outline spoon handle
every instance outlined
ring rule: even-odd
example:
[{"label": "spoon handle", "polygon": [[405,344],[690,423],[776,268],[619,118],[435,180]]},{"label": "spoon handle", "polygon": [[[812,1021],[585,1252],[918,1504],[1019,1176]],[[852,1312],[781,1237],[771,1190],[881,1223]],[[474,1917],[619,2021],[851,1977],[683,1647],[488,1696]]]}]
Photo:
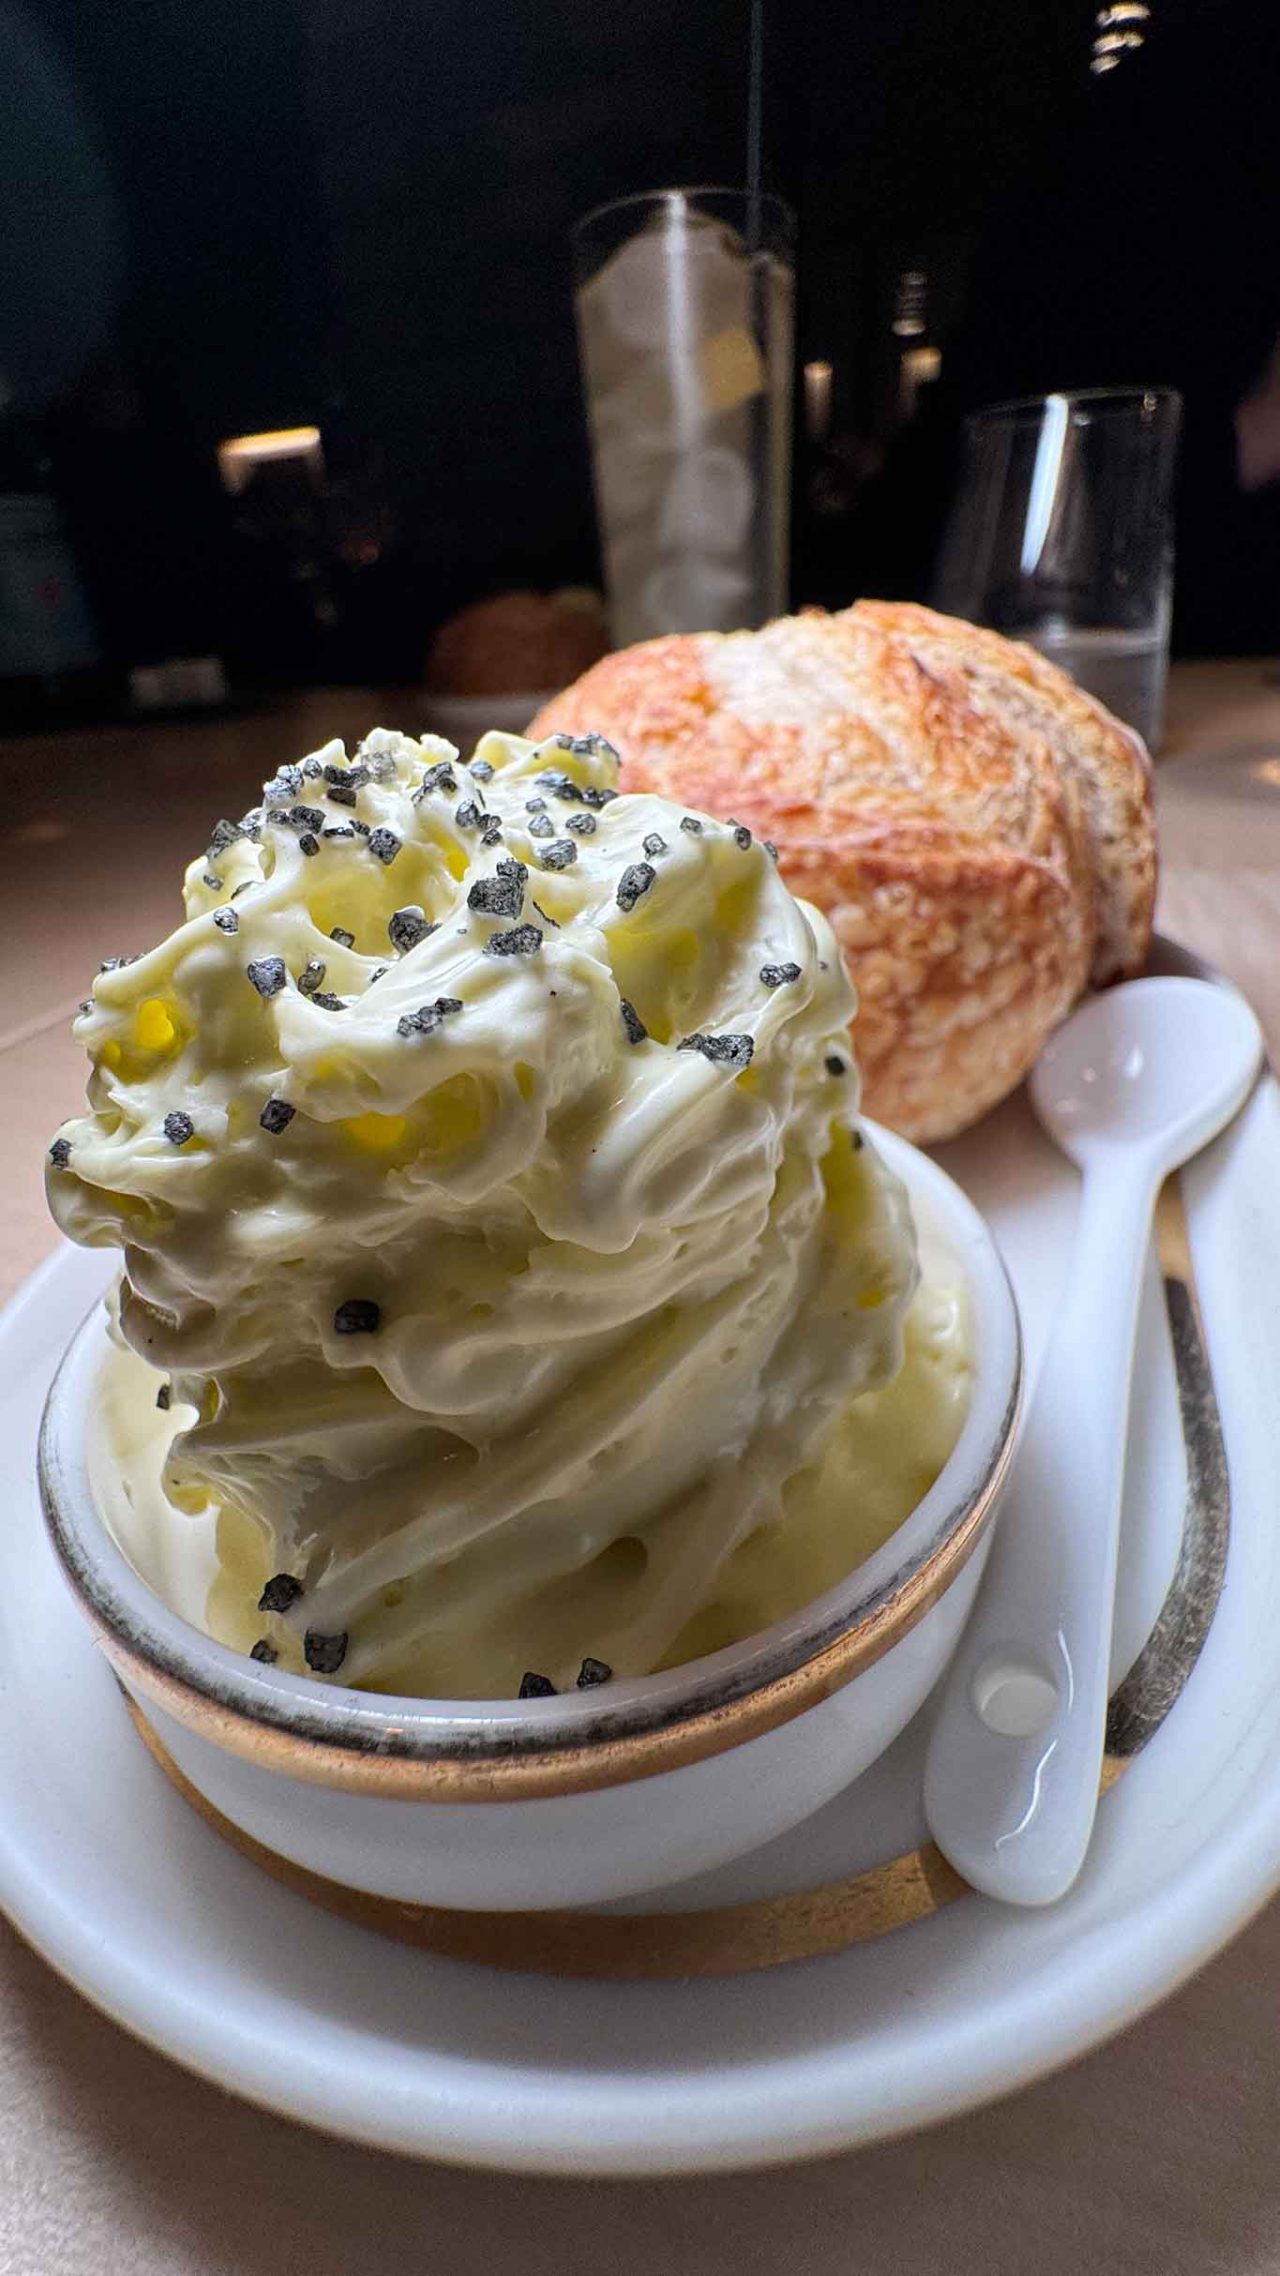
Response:
[{"label": "spoon handle", "polygon": [[924,1809],[938,1847],[975,1887],[1011,1903],[1048,1904],[1069,1889],[1083,1862],[1094,1822],[1104,1735],[1124,1460],[1140,1282],[1160,1175],[1150,1161],[1119,1154],[1097,1158],[1086,1170],[1068,1283],[1049,1344],[976,1608],[950,1669],[932,1733],[925,1771]]}]

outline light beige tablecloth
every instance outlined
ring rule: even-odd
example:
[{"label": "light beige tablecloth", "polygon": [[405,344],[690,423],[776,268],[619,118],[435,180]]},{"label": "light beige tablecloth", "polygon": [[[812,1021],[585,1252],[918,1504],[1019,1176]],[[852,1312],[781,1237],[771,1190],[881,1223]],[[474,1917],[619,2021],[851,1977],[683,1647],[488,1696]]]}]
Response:
[{"label": "light beige tablecloth", "polygon": [[[184,2074],[100,2018],[0,1927],[0,2276],[488,2276],[849,2276],[860,2270],[925,2276],[1280,2276],[1280,1904],[1182,1993],[1116,2043],[1042,2086],[916,2139],[792,2171],[701,2181],[595,2185],[509,2180],[447,2172],[340,2145],[254,2111]],[[42,1143],[79,1096],[84,1072],[65,1023],[97,958],[147,940],[173,910],[179,864],[215,811],[239,812],[267,765],[375,718],[415,726],[415,703],[346,692],[311,699],[274,720],[41,739],[0,751],[9,793],[0,845],[0,1131],[6,1205],[0,1224],[0,1294],[8,1294],[52,1243],[39,1195]],[[1174,673],[1167,752],[1157,773],[1165,854],[1161,923],[1233,974],[1254,996],[1280,1052],[1280,670],[1256,664],[1184,666]]]}]

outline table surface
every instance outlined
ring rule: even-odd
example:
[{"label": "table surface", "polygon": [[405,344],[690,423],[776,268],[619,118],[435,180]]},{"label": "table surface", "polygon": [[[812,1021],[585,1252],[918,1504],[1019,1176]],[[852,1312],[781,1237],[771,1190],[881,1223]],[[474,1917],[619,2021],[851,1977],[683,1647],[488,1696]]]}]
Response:
[{"label": "table surface", "polygon": [[[238,2103],[141,2047],[89,2008],[0,1923],[0,2276],[402,2276],[593,2271],[710,2276],[781,2270],[792,2276],[892,2268],[897,2276],[1077,2276],[1280,2276],[1280,1903],[1174,1999],[1104,2050],[1034,2089],[920,2137],[797,2170],[700,2181],[597,2184],[490,2178],[426,2167],[330,2141]],[[274,713],[205,723],[55,735],[1,746],[0,886],[7,992],[0,999],[0,1132],[9,1203],[0,1225],[0,1298],[7,1297],[54,1241],[41,1198],[44,1144],[81,1097],[84,1059],[67,1032],[74,1006],[102,954],[128,952],[171,928],[182,862],[219,812],[239,813],[270,768],[335,733],[357,735],[380,717],[411,729],[421,724],[421,697],[349,689],[315,693]],[[1230,973],[1251,995],[1280,1059],[1280,665],[1256,661],[1175,666],[1157,786],[1163,853],[1159,923]]]}]

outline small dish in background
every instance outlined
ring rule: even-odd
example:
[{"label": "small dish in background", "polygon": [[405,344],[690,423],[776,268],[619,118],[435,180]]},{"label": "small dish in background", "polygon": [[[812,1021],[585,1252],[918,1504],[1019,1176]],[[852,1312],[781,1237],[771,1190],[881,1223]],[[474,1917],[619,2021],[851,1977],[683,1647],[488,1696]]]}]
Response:
[{"label": "small dish in background", "polygon": [[603,601],[592,588],[565,587],[549,593],[521,590],[500,593],[466,606],[445,621],[433,635],[425,666],[427,728],[455,743],[465,761],[481,735],[492,728],[523,734],[541,707],[606,653],[609,644]]},{"label": "small dish in background", "polygon": [[483,734],[495,729],[522,735],[549,696],[542,692],[514,692],[501,695],[446,696],[428,692],[423,711],[423,731],[442,736],[456,746],[464,763],[469,760]]}]

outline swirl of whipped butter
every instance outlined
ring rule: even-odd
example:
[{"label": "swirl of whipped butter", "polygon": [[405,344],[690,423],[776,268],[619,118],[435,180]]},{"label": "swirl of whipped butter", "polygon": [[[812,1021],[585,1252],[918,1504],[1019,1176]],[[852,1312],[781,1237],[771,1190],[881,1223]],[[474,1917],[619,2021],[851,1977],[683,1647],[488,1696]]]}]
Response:
[{"label": "swirl of whipped butter", "polygon": [[857,1127],[851,989],[825,920],[791,895],[751,833],[652,796],[617,796],[615,753],[600,739],[485,737],[468,771],[448,744],[378,729],[350,759],[337,741],[277,776],[242,823],[223,823],[185,876],[186,921],[146,955],[102,971],[76,1028],[93,1058],[88,1115],[65,1125],[49,1154],[50,1206],[72,1239],[123,1247],[117,1316],[124,1341],[169,1383],[171,1441],[159,1472],[168,1524],[213,1528],[207,1623],[224,1640],[352,1685],[446,1696],[509,1695],[529,1667],[571,1684],[585,1655],[622,1674],[652,1670],[707,1606],[738,1548],[783,1519],[786,1486],[815,1459],[839,1409],[895,1374],[917,1268],[907,1200]]}]

